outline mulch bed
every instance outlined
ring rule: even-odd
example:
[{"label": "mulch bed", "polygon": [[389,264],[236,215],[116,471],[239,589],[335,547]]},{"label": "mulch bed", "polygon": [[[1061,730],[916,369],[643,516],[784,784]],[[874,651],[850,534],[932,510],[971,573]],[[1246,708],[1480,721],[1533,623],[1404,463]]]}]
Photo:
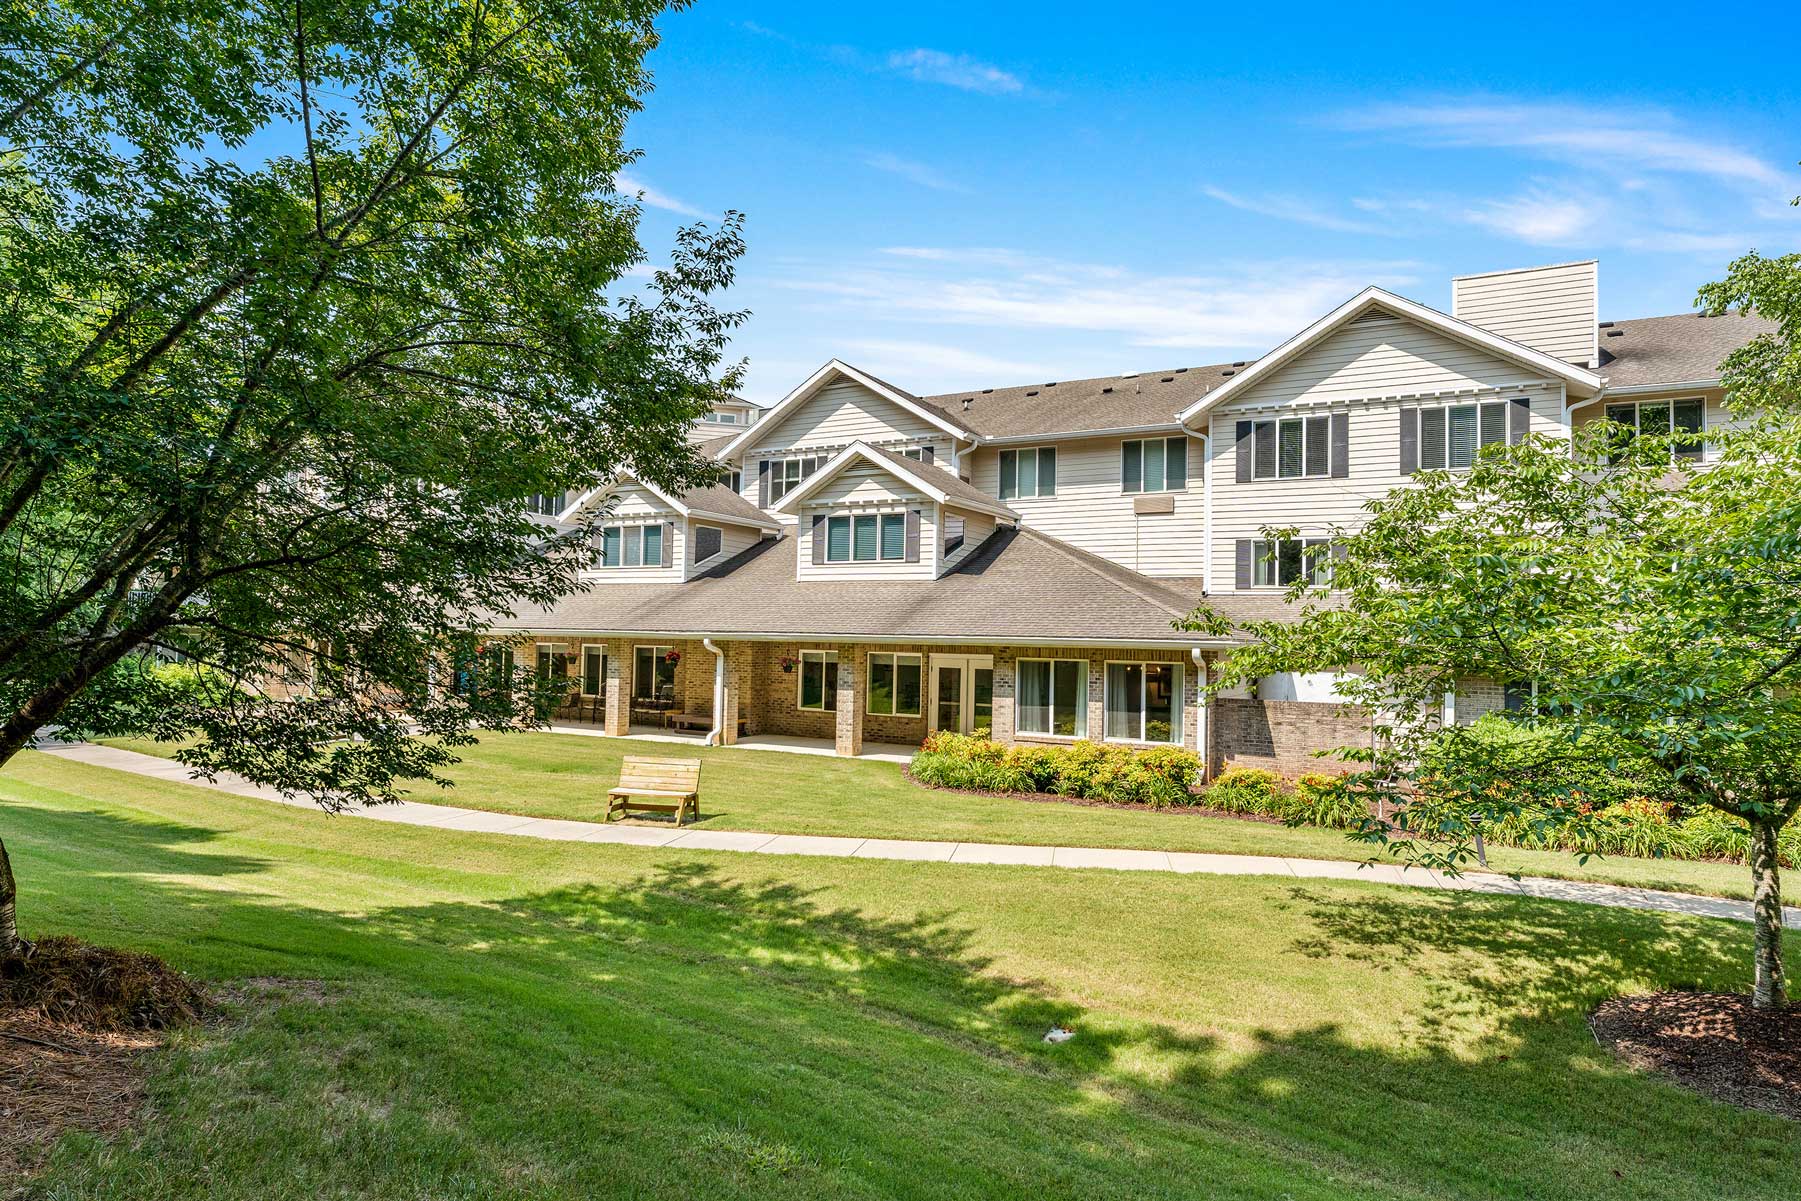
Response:
[{"label": "mulch bed", "polygon": [[1746,995],[1675,991],[1617,998],[1600,1005],[1589,1018],[1596,1040],[1629,1063],[1670,1076],[1683,1085],[1721,1101],[1801,1121],[1801,1006],[1793,1005],[1780,1012],[1754,1011]]},{"label": "mulch bed", "polygon": [[109,1136],[126,1129],[137,1115],[146,1072],[145,1053],[160,1045],[168,1028],[201,1020],[211,1007],[195,983],[153,956],[87,944],[75,939],[58,937],[39,941],[23,956],[0,957],[0,1181],[21,1182],[63,1132],[76,1129]]}]

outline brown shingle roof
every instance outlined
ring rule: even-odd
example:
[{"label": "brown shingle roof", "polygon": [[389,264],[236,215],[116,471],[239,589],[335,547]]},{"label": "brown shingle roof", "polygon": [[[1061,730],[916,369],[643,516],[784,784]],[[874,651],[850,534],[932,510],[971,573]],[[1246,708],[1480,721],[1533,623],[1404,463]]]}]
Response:
[{"label": "brown shingle roof", "polygon": [[968,557],[938,580],[798,581],[793,537],[770,538],[685,584],[595,584],[546,610],[528,609],[495,623],[496,629],[540,632],[780,636],[824,640],[839,638],[1032,644],[1066,639],[1116,641],[1122,645],[1195,642],[1170,626],[1197,600],[1200,589],[1137,575],[1036,532],[1000,528]]},{"label": "brown shingle roof", "polygon": [[1776,321],[1738,312],[1710,318],[1691,313],[1602,323],[1599,341],[1603,364],[1599,370],[1613,388],[1684,383],[1718,378],[1720,362],[1731,352],[1763,333],[1776,331]]},{"label": "brown shingle roof", "polygon": [[767,526],[773,522],[773,518],[722,483],[687,490],[679,498],[686,507],[706,513],[739,520],[755,526]]},{"label": "brown shingle roof", "polygon": [[901,470],[913,473],[931,482],[953,500],[960,499],[985,511],[997,509],[1004,510],[1017,518],[1018,514],[995,497],[938,466],[911,459],[885,448],[865,444],[866,449],[876,456]]},{"label": "brown shingle roof", "polygon": [[1176,427],[1177,414],[1249,364],[1249,360],[1217,365],[949,393],[923,398],[949,413],[952,419],[984,437],[995,438],[1161,426]]}]

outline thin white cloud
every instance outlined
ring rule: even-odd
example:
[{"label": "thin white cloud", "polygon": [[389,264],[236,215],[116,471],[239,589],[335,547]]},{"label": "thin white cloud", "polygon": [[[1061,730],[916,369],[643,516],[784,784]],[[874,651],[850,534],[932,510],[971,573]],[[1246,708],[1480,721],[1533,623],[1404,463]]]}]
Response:
[{"label": "thin white cloud", "polygon": [[1205,195],[1230,207],[1274,219],[1303,224],[1338,232],[1373,234],[1386,232],[1383,228],[1373,223],[1341,216],[1310,202],[1292,196],[1272,195],[1250,197],[1230,192],[1213,185],[1206,185],[1201,189]]},{"label": "thin white cloud", "polygon": [[771,281],[775,286],[811,295],[835,309],[850,309],[883,329],[898,323],[974,326],[986,329],[1096,335],[1131,346],[1200,349],[1263,350],[1287,337],[1372,282],[1397,289],[1420,282],[1416,265],[1402,262],[1277,262],[1223,265],[1218,275],[1149,274],[1116,266],[1046,258],[1021,253],[908,247],[857,266],[821,268],[798,263]]},{"label": "thin white cloud", "polygon": [[699,218],[710,216],[706,212],[649,185],[634,176],[621,172],[615,178],[615,189],[622,194],[635,195],[647,206],[686,216]]},{"label": "thin white cloud", "polygon": [[1669,114],[1649,109],[1617,109],[1573,104],[1516,102],[1489,100],[1451,100],[1440,102],[1381,104],[1341,114],[1333,123],[1348,129],[1391,133],[1403,139],[1431,145],[1509,149],[1552,160],[1623,173],[1649,171],[1701,176],[1754,187],[1791,186],[1794,178],[1756,154],[1725,140],[1688,132]]},{"label": "thin white cloud", "polygon": [[1024,90],[1024,83],[1019,77],[994,65],[982,62],[965,54],[951,54],[932,49],[918,48],[913,50],[892,52],[887,59],[889,67],[919,81],[940,84],[964,90],[987,94],[1017,94]]},{"label": "thin white cloud", "polygon": [[949,177],[927,164],[903,158],[889,152],[879,152],[863,156],[862,161],[865,165],[877,170],[900,177],[918,185],[934,190],[957,193],[967,193],[971,190],[965,185]]},{"label": "thin white cloud", "polygon": [[873,371],[911,380],[925,378],[993,381],[999,379],[1050,378],[1055,369],[1044,362],[1010,358],[933,341],[919,340],[862,338],[852,339],[844,344],[852,361]]},{"label": "thin white cloud", "polygon": [[1592,240],[1600,230],[1606,214],[1605,202],[1568,195],[1557,195],[1535,190],[1512,198],[1483,202],[1461,213],[1462,220],[1523,242],[1538,245],[1572,245]]}]

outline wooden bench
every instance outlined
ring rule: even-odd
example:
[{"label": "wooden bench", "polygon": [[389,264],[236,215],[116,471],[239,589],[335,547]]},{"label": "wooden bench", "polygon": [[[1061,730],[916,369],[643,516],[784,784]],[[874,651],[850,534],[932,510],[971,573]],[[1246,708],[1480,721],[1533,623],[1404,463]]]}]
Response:
[{"label": "wooden bench", "polygon": [[698,819],[698,786],[701,764],[698,760],[627,756],[623,760],[619,785],[610,790],[606,820],[610,822],[616,814],[627,815],[633,811],[674,814],[678,828],[686,815],[691,820]]}]

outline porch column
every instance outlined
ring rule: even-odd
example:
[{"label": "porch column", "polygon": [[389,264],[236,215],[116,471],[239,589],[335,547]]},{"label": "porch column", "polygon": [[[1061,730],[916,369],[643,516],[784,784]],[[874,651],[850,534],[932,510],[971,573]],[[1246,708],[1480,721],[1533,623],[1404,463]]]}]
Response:
[{"label": "porch column", "polygon": [[838,646],[835,749],[838,756],[855,757],[861,755],[863,739],[865,699],[865,683],[862,677],[863,664],[859,648],[848,645]]},{"label": "porch column", "polygon": [[1097,742],[1105,739],[1105,712],[1104,708],[1106,659],[1105,652],[1093,651],[1088,653],[1088,688],[1087,739]]},{"label": "porch column", "polygon": [[1016,652],[1011,648],[994,648],[991,735],[993,740],[1005,744],[1012,744],[1016,734]]},{"label": "porch column", "polygon": [[616,639],[606,642],[606,678],[604,688],[605,696],[603,730],[605,734],[612,736],[625,736],[629,731],[632,660],[632,646],[628,641]]},{"label": "porch column", "polygon": [[724,653],[725,669],[725,680],[720,700],[721,710],[715,717],[719,724],[721,743],[728,746],[738,741],[739,736],[738,723],[745,704],[744,690],[749,680],[751,658],[749,645],[741,642],[716,643]]}]

